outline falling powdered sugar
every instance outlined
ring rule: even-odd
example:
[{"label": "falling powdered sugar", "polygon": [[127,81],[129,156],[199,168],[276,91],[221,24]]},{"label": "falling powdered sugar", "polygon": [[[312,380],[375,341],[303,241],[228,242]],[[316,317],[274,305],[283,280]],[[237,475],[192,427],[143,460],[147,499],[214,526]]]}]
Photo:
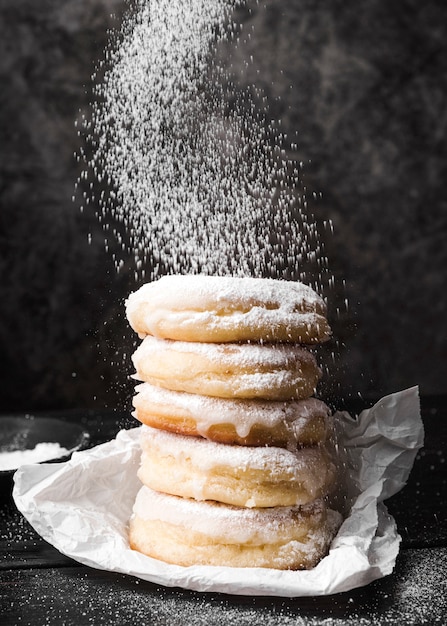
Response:
[{"label": "falling powdered sugar", "polygon": [[[180,273],[244,276],[270,276],[304,281],[320,290],[323,283],[328,280],[327,262],[315,225],[309,221],[304,210],[306,201],[299,178],[299,164],[289,158],[283,146],[286,139],[273,125],[248,92],[235,87],[230,71],[219,63],[219,46],[229,41],[236,43],[244,36],[250,37],[236,21],[236,10],[243,4],[242,0],[157,0],[150,2],[135,0],[125,16],[121,30],[107,48],[104,60],[94,77],[94,101],[91,120],[83,119],[80,130],[87,138],[87,148],[80,153],[86,166],[78,181],[84,190],[83,204],[92,203],[106,231],[111,230],[125,257],[129,251],[134,258],[136,278],[154,279],[163,274]],[[118,253],[114,258],[118,271],[124,262]]]}]

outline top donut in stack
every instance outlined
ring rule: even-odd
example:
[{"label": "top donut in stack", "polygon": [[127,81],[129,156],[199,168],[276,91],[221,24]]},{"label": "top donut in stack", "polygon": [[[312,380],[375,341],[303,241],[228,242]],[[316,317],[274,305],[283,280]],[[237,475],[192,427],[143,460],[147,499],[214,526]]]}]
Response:
[{"label": "top donut in stack", "polygon": [[331,331],[326,318],[326,305],[320,296],[308,286],[298,282],[247,277],[243,278],[197,275],[170,275],[144,285],[136,292],[131,294],[127,302],[127,314],[130,325],[142,337],[148,335],[180,341],[221,343],[226,342],[290,342],[302,344],[316,344],[330,339]]}]

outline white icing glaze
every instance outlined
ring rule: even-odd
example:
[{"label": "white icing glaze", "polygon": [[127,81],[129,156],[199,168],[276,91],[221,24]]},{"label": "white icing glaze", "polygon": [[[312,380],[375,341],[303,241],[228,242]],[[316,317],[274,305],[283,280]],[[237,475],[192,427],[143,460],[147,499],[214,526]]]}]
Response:
[{"label": "white icing glaze", "polygon": [[172,406],[176,409],[186,410],[196,422],[198,432],[204,436],[211,425],[216,424],[232,424],[239,437],[247,437],[254,425],[258,425],[268,428],[272,428],[284,422],[295,440],[299,440],[300,433],[315,416],[323,415],[327,419],[331,412],[325,403],[315,398],[310,398],[303,400],[279,401],[232,399],[223,399],[213,397],[167,390],[144,382],[136,387],[137,396],[141,396],[141,400],[160,405]]},{"label": "white icing glaze", "polygon": [[325,506],[322,500],[316,500],[309,504],[301,507],[278,507],[261,509],[236,507],[213,502],[203,502],[156,492],[144,485],[138,493],[133,509],[133,513],[146,520],[158,520],[176,525],[186,526],[186,528],[223,540],[226,538],[233,543],[238,543],[242,544],[250,542],[263,543],[275,543],[279,541],[283,531],[293,524],[300,512],[305,516],[314,515],[317,522],[325,519]]}]

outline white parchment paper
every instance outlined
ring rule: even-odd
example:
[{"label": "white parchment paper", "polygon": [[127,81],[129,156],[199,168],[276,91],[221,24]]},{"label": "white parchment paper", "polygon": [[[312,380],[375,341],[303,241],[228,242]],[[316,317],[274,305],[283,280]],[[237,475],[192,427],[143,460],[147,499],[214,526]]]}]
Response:
[{"label": "white parchment paper", "polygon": [[88,566],[127,574],[162,585],[200,591],[222,592],[231,594],[264,595],[291,597],[331,594],[357,588],[392,572],[401,541],[394,522],[382,501],[399,491],[407,480],[417,452],[423,443],[423,427],[420,415],[418,388],[414,387],[382,398],[378,403],[355,418],[344,412],[335,413],[335,420],[344,471],[342,492],[334,504],[344,511],[345,519],[326,556],[314,569],[307,571],[291,571],[203,566],[185,567],[170,565],[145,556],[128,548],[127,525],[140,483],[136,476],[140,455],[138,439],[140,428],[120,432],[114,440],[85,451],[75,452],[68,462],[56,464],[25,465],[16,472],[13,496],[18,508],[38,533],[62,553]]}]

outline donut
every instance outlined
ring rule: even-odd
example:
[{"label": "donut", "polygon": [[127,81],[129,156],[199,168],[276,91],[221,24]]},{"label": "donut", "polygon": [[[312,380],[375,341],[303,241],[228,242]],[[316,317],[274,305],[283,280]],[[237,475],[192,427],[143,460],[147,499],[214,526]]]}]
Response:
[{"label": "donut", "polygon": [[156,338],[148,334],[131,356],[136,370],[136,379],[172,390],[224,398],[260,398],[276,400],[299,399],[309,397],[314,393],[321,374],[314,355],[308,350],[296,345],[280,344],[248,344],[184,342]]},{"label": "donut", "polygon": [[277,447],[251,447],[216,443],[206,439],[180,435],[148,427],[143,425],[140,440],[142,452],[138,476],[142,483],[157,491],[198,500],[211,500],[242,507],[266,507],[302,505],[327,494],[334,478],[335,468],[326,450],[321,446],[301,448],[293,451]]},{"label": "donut", "polygon": [[339,514],[327,508],[320,499],[302,507],[279,507],[264,509],[250,509],[234,507],[214,502],[201,502],[156,492],[144,486],[138,492],[129,526],[129,542],[131,548],[156,559],[183,566],[201,565],[287,569],[309,569],[315,566],[325,555],[341,521]]},{"label": "donut", "polygon": [[289,342],[309,344],[322,343],[330,338],[331,331],[326,318],[326,305],[322,298],[308,286],[303,283],[273,279],[191,275],[168,275],[150,283],[145,284],[129,296],[126,302],[127,317],[132,328],[142,337],[149,334],[157,337],[182,341],[205,342],[231,342],[248,341]]},{"label": "donut", "polygon": [[255,399],[224,399],[195,394],[169,390],[147,383],[141,383],[136,388],[132,402],[135,410],[133,414],[142,424],[179,434],[190,436],[201,436],[216,442],[252,446],[273,446],[286,447],[315,445],[326,440],[331,431],[330,410],[324,402],[315,398],[309,398],[302,400],[274,401]]}]

